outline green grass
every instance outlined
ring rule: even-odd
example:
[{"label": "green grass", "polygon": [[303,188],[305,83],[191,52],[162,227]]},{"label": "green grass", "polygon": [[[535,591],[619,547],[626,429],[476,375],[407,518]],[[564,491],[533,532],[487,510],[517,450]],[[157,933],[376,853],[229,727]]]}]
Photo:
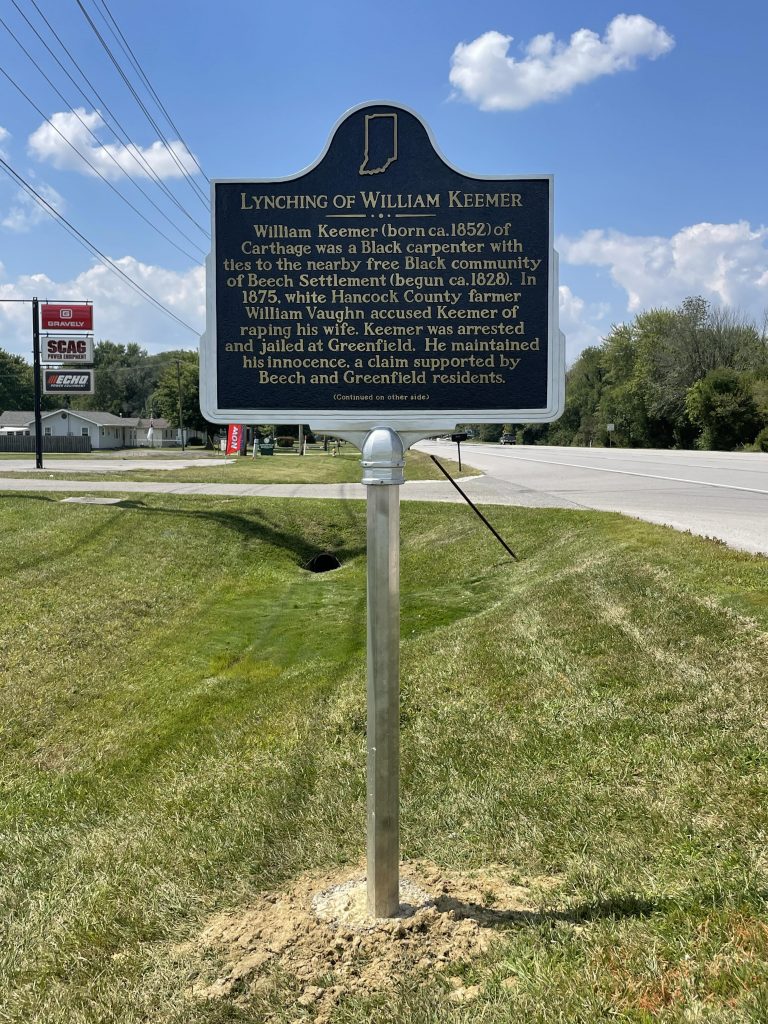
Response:
[{"label": "green grass", "polygon": [[[558,878],[531,921],[507,926],[502,945],[480,962],[456,970],[485,984],[480,1000],[462,1007],[448,1003],[441,981],[402,979],[398,1001],[351,999],[336,1011],[333,1024],[473,1022],[754,1022],[768,1019],[767,810],[768,562],[707,541],[609,514],[534,509],[492,509],[492,520],[522,558],[514,565],[463,507],[408,504],[402,509],[402,814],[404,854],[466,869],[492,863],[513,875]],[[365,847],[365,503],[154,496],[119,506],[66,505],[38,493],[0,498],[0,643],[2,786],[0,983],[2,1024],[207,1024],[265,1020],[267,1004],[192,1003],[184,994],[196,956],[177,952],[215,910],[244,906],[256,892],[286,883],[306,868],[357,861]],[[318,577],[301,567],[322,548],[338,554],[343,569]],[[301,1016],[287,998],[272,1009],[279,1023]]]},{"label": "green grass", "polygon": [[[337,457],[319,450],[310,450],[303,458],[294,452],[265,457],[241,457],[224,466],[206,465],[204,459],[199,467],[172,470],[154,469],[149,465],[133,470],[114,472],[55,472],[56,479],[109,481],[118,480],[145,482],[165,481],[169,483],[184,482],[236,483],[240,484],[261,483],[339,483],[360,482],[363,477],[359,451],[346,447]],[[406,480],[434,480],[445,479],[426,454],[416,451],[409,451],[406,456]],[[457,462],[441,458],[442,463],[454,477],[478,474],[477,470],[464,468],[460,474]],[[4,472],[0,463],[0,476],[11,479],[25,479],[41,475],[35,471]]]}]

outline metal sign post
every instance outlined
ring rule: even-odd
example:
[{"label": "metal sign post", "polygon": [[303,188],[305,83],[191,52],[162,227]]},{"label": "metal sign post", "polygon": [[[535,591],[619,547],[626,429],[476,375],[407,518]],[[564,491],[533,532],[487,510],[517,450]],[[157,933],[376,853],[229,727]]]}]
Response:
[{"label": "metal sign post", "polygon": [[400,436],[390,428],[376,428],[367,435],[362,447],[363,482],[367,487],[367,888],[369,915],[377,918],[395,916],[399,906],[399,589],[399,486],[403,483],[404,451]]},{"label": "metal sign post", "polygon": [[461,454],[461,443],[468,439],[468,434],[464,432],[451,434],[451,440],[457,444],[458,460],[458,467],[460,472],[462,471]]}]

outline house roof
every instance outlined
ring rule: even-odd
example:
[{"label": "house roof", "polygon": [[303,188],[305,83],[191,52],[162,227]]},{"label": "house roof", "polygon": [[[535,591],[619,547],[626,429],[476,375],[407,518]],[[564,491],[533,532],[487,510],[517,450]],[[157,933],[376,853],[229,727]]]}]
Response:
[{"label": "house roof", "polygon": [[125,421],[119,417],[111,413],[88,410],[72,409],[57,409],[42,413],[42,418],[47,418],[59,415],[64,412],[82,419],[101,425],[110,426],[125,425]]},{"label": "house roof", "polygon": [[10,410],[0,414],[0,427],[7,426],[7,427],[26,426],[34,418],[34,414],[26,411],[14,411]]},{"label": "house roof", "polygon": [[[152,425],[159,429],[168,429],[171,425],[166,419],[157,417],[152,419],[133,417],[120,417],[108,412],[76,409],[65,410],[60,408],[42,413],[43,419],[66,412],[92,423],[102,426],[119,426],[133,428],[145,429]],[[13,411],[9,410],[0,414],[0,427],[27,426],[34,421],[34,411]]]}]

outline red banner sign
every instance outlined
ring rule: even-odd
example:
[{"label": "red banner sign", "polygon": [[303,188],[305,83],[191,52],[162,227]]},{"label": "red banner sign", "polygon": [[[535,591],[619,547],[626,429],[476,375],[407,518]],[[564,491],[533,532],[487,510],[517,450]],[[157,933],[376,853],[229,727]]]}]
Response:
[{"label": "red banner sign", "polygon": [[56,331],[68,330],[93,331],[93,309],[92,305],[59,303],[54,304],[44,303],[40,305],[40,330],[45,331],[51,330]]},{"label": "red banner sign", "polygon": [[229,424],[228,428],[226,454],[240,454],[243,448],[244,430],[243,425],[239,424]]}]

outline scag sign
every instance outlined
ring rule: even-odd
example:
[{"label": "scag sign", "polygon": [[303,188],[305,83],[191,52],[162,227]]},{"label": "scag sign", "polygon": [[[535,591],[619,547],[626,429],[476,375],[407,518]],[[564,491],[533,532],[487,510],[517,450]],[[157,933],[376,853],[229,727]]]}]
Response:
[{"label": "scag sign", "polygon": [[76,338],[72,337],[43,337],[41,341],[41,361],[48,363],[55,362],[89,364],[93,362],[93,337]]},{"label": "scag sign", "polygon": [[93,307],[85,304],[43,303],[40,307],[40,330],[60,331],[65,330],[88,331],[93,331]]}]

